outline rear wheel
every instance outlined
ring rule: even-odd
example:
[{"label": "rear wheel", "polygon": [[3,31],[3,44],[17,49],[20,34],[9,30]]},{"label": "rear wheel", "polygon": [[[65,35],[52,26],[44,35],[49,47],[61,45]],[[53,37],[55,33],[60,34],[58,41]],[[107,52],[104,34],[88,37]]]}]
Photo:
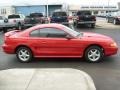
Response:
[{"label": "rear wheel", "polygon": [[33,55],[30,49],[26,47],[19,47],[16,52],[16,55],[19,61],[24,63],[28,63],[28,62],[32,61]]},{"label": "rear wheel", "polygon": [[85,52],[84,59],[85,57],[86,61],[94,63],[97,62],[101,61],[101,60],[103,56],[103,51],[100,47],[96,46],[91,46],[88,48],[87,49]]}]

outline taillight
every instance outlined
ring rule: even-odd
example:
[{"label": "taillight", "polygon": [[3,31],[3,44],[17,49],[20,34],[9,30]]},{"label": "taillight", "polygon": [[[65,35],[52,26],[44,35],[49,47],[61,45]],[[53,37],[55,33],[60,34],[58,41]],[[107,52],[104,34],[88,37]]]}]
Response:
[{"label": "taillight", "polygon": [[72,20],[74,18],[72,16],[68,16],[68,20]]},{"label": "taillight", "polygon": [[96,17],[94,16],[92,17],[94,21],[96,21]]},{"label": "taillight", "polygon": [[50,17],[48,17],[48,21],[50,22],[52,18]]},{"label": "taillight", "polygon": [[77,18],[75,19],[80,20],[80,17],[78,16],[75,17]]}]

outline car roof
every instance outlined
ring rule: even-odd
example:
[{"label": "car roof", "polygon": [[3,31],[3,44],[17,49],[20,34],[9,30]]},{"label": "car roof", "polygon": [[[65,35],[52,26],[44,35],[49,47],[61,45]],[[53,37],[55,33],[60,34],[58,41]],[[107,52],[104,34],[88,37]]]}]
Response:
[{"label": "car roof", "polygon": [[51,27],[56,28],[57,28],[61,29],[65,27],[63,26],[65,25],[54,23],[50,24],[40,24],[32,27],[29,29],[32,29],[43,28],[47,27],[45,28],[49,27],[53,28]]}]

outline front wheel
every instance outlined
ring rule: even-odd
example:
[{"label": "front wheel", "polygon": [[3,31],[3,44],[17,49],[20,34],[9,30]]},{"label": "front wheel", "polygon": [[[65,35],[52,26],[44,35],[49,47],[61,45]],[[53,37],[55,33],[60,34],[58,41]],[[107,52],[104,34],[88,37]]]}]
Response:
[{"label": "front wheel", "polygon": [[85,52],[84,59],[85,57],[86,61],[94,63],[97,62],[101,61],[101,60],[103,56],[103,51],[100,47],[96,46],[92,46],[88,48],[87,49]]},{"label": "front wheel", "polygon": [[29,48],[25,47],[21,47],[17,49],[16,54],[17,57],[20,62],[26,63],[32,61],[33,56],[31,50]]}]

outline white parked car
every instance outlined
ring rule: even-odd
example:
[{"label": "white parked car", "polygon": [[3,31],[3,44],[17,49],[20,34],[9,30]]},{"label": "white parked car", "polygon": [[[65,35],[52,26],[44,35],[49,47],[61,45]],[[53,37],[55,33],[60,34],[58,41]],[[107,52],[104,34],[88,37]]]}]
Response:
[{"label": "white parked car", "polygon": [[3,16],[0,16],[0,31],[6,32],[7,30],[7,29],[12,27],[11,24],[12,23],[9,23],[7,18]]},{"label": "white parked car", "polygon": [[25,16],[22,14],[11,14],[13,15],[8,15],[8,21],[11,25],[13,27],[18,29],[22,29],[23,25],[24,27],[24,22]]}]

